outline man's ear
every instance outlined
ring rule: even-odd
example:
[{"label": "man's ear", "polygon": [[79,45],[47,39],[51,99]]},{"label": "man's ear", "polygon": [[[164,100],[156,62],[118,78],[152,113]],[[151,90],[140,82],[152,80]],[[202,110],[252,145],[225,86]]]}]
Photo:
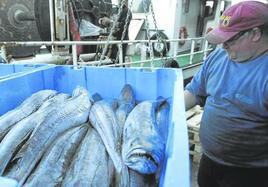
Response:
[{"label": "man's ear", "polygon": [[261,29],[257,27],[256,27],[252,29],[252,33],[253,33],[252,37],[252,41],[255,42],[259,42],[257,41],[261,40],[262,34]]}]

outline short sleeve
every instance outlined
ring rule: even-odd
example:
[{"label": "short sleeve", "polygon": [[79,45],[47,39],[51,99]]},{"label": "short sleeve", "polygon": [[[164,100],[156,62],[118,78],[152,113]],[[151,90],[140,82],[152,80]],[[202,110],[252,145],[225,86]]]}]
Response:
[{"label": "short sleeve", "polygon": [[193,94],[196,98],[197,104],[201,106],[204,106],[206,101],[207,96],[207,81],[209,69],[210,65],[214,55],[219,51],[216,49],[207,57],[200,69],[194,76],[191,81],[185,88],[185,90],[187,90]]}]

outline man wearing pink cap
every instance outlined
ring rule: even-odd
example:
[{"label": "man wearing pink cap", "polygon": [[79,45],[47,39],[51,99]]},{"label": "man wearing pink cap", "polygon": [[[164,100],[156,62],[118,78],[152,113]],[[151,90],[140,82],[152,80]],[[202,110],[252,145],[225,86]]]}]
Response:
[{"label": "man wearing pink cap", "polygon": [[198,174],[198,182],[200,187],[268,187],[268,5],[257,1],[243,1],[228,8],[221,16],[219,26],[206,35],[206,39],[213,44],[222,44],[223,48],[220,48],[213,51],[204,62],[202,67],[185,89],[185,100],[186,110],[197,104],[205,107],[200,128],[200,139],[203,151]]}]

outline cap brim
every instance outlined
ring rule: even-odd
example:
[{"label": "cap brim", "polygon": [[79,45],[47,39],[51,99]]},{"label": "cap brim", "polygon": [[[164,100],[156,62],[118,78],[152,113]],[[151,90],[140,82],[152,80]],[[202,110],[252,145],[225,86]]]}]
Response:
[{"label": "cap brim", "polygon": [[208,33],[205,37],[209,43],[215,44],[219,44],[223,43],[227,41],[240,32],[238,31],[234,32],[230,32],[224,31],[219,28],[216,28],[214,29]]}]

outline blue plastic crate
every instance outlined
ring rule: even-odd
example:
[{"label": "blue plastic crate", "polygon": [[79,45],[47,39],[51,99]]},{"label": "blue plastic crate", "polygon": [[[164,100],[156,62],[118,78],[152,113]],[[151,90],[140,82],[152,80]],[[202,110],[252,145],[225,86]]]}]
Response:
[{"label": "blue plastic crate", "polygon": [[171,111],[169,123],[169,133],[167,146],[165,156],[164,168],[161,174],[160,182],[160,186],[171,187],[190,187],[190,181],[188,139],[187,128],[185,118],[184,100],[183,93],[183,78],[181,70],[169,69],[157,69],[150,71],[142,69],[112,68],[85,67],[78,69],[71,66],[57,66],[49,68],[35,71],[30,73],[20,74],[9,79],[0,80],[0,115],[18,106],[22,101],[33,93],[43,89],[54,89],[60,92],[71,93],[76,86],[80,85],[88,89],[89,93],[93,94],[97,92],[105,98],[117,98],[122,88],[125,84],[130,84],[134,90],[136,98],[139,101],[150,99],[155,99],[160,96],[165,98],[169,98],[169,102],[171,106]]},{"label": "blue plastic crate", "polygon": [[22,73],[29,72],[36,69],[44,67],[51,66],[50,64],[2,64],[1,62],[0,67],[0,79],[8,78],[19,74]]}]

